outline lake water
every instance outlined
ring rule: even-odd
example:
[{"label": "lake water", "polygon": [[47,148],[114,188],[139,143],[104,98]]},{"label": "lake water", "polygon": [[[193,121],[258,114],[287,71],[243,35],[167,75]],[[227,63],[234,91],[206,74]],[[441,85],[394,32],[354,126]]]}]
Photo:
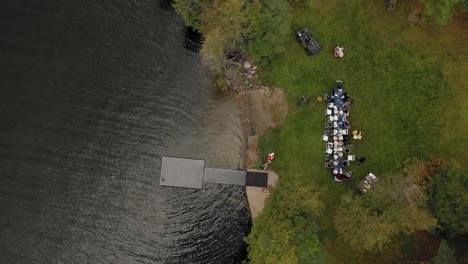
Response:
[{"label": "lake water", "polygon": [[177,15],[156,0],[128,1],[29,1],[0,2],[0,125],[0,263],[238,263],[246,256],[246,246],[243,240],[251,225],[243,187],[208,184],[201,190],[159,187],[160,159],[164,154],[205,159],[209,166],[235,169],[241,164],[241,125],[237,105],[231,97],[213,91],[206,69],[202,67],[198,54],[189,47],[182,21]]}]

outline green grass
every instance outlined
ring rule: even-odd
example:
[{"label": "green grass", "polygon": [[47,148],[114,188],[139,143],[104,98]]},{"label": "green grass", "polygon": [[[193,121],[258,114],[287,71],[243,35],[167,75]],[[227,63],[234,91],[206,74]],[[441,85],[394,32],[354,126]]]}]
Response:
[{"label": "green grass", "polygon": [[[406,19],[409,4],[400,2],[394,12],[385,11],[385,2],[364,0],[346,1],[320,1],[321,4],[310,9],[291,9],[293,21],[290,40],[286,44],[286,52],[272,60],[260,73],[263,83],[285,89],[290,107],[290,112],[279,136],[280,140],[272,168],[280,173],[280,181],[299,181],[303,184],[311,186],[320,193],[325,206],[325,213],[319,217],[320,235],[330,263],[360,263],[368,258],[382,262],[404,256],[404,247],[408,247],[408,241],[393,246],[384,252],[373,256],[350,250],[337,238],[333,226],[333,211],[343,195],[351,192],[357,181],[371,171],[378,176],[398,170],[407,158],[437,156],[467,168],[465,149],[467,142],[466,130],[468,126],[467,111],[467,50],[464,45],[468,39],[467,31],[460,32],[456,25],[441,28],[429,26],[425,27],[409,26]],[[330,91],[337,79],[343,80],[346,90],[355,101],[350,111],[351,128],[363,130],[363,139],[356,142],[351,154],[367,157],[364,166],[351,165],[355,178],[341,184],[334,183],[330,172],[323,167],[325,144],[320,141],[326,119],[324,115],[325,104],[315,102],[310,105],[296,106],[296,99],[303,95],[313,99]],[[322,49],[317,55],[307,56],[294,37],[293,30],[306,25],[322,44]],[[336,44],[345,47],[345,56],[341,59],[334,59],[332,52]],[[282,192],[281,187],[277,187],[271,196]],[[275,203],[268,203],[274,209]]]}]

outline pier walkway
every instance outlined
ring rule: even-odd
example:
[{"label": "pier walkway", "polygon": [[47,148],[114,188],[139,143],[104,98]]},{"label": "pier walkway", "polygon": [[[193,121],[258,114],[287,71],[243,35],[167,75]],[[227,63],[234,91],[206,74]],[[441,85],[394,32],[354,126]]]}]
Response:
[{"label": "pier walkway", "polygon": [[213,168],[205,168],[205,160],[192,159],[188,158],[170,157],[164,156],[162,159],[162,163],[160,181],[160,186],[169,186],[186,188],[203,189],[203,182],[212,183],[229,184],[245,186],[266,187],[268,186],[268,173],[256,171],[232,170]]}]

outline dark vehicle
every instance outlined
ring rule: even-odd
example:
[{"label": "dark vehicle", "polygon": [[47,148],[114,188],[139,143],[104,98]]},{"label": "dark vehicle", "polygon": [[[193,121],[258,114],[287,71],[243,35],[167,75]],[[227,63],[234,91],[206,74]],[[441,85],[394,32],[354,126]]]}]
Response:
[{"label": "dark vehicle", "polygon": [[312,37],[312,35],[308,29],[306,28],[302,28],[296,32],[296,38],[298,41],[306,51],[307,54],[310,55],[317,53],[321,48],[321,44],[316,40]]}]

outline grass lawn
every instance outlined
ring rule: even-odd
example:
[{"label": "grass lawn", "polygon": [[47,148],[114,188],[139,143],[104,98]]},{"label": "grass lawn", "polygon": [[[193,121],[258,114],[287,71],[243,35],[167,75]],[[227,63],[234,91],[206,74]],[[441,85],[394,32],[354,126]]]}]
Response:
[{"label": "grass lawn", "polygon": [[[468,52],[466,45],[468,38],[468,23],[461,18],[445,27],[425,26],[408,26],[406,15],[409,10],[409,4],[401,0],[393,12],[385,11],[385,1],[354,0],[317,1],[312,9],[291,9],[292,20],[291,37],[286,46],[286,51],[271,61],[260,74],[263,83],[285,89],[290,105],[290,112],[280,135],[280,141],[272,168],[280,173],[281,181],[299,181],[303,184],[311,186],[317,191],[325,205],[325,213],[318,218],[322,243],[326,250],[328,263],[362,263],[367,259],[386,262],[411,257],[403,248],[411,248],[411,242],[402,240],[376,256],[368,255],[348,249],[336,236],[333,226],[333,211],[343,195],[351,192],[357,181],[370,171],[382,178],[385,174],[398,170],[406,159],[415,157],[422,158],[437,156],[467,168],[466,160],[468,116],[467,92]],[[355,178],[341,184],[334,182],[330,172],[323,167],[325,155],[325,144],[320,141],[326,120],[324,103],[315,102],[315,98],[329,92],[337,79],[343,80],[345,88],[355,102],[350,111],[351,128],[363,130],[363,139],[356,142],[351,154],[367,157],[363,166],[350,165]],[[293,31],[305,25],[322,44],[322,51],[309,57],[295,39]],[[345,48],[345,56],[341,59],[334,59],[332,52],[336,44]],[[309,97],[314,103],[297,107],[296,100],[302,95]],[[281,184],[272,194],[282,193]],[[275,203],[267,203],[275,211]],[[420,260],[421,256],[413,256],[414,260]]]}]

